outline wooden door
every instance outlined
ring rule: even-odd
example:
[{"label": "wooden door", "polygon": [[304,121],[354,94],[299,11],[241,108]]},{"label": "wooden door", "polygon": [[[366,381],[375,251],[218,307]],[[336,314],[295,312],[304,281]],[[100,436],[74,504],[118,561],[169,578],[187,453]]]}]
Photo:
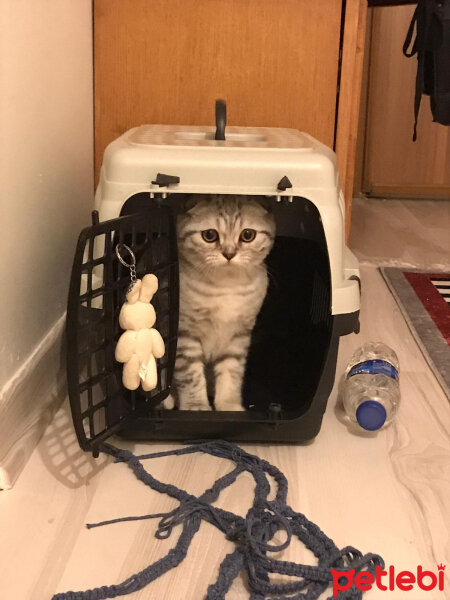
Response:
[{"label": "wooden door", "polygon": [[417,142],[412,141],[414,117],[413,112],[415,80],[417,65],[416,57],[408,59],[402,55],[402,46],[415,6],[399,6],[373,9],[371,32],[367,124],[363,182],[363,193],[379,196],[450,196],[450,128],[432,122],[429,98],[423,95],[420,111]]},{"label": "wooden door", "polygon": [[[131,127],[147,123],[210,125],[214,124],[214,103],[217,98],[225,98],[228,105],[228,123],[232,125],[290,127],[306,131],[337,151],[343,187],[347,190],[346,198],[349,208],[351,203],[354,151],[358,113],[361,60],[365,28],[366,0],[345,0],[346,14],[342,20],[343,0],[94,0],[95,128],[95,157],[97,178],[105,147],[114,139]],[[340,71],[340,56],[344,57]]]}]

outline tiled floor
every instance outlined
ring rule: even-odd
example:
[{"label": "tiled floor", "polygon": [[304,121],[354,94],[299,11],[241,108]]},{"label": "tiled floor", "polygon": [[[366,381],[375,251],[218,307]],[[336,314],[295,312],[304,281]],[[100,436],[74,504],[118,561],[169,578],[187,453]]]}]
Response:
[{"label": "tiled floor", "polygon": [[[381,340],[396,349],[401,363],[402,406],[393,425],[373,436],[352,434],[343,419],[337,399],[337,383],[330,398],[321,431],[314,443],[304,446],[278,446],[249,445],[245,448],[276,464],[289,478],[288,502],[319,525],[341,547],[351,544],[364,552],[375,551],[398,570],[415,570],[418,564],[433,572],[441,561],[450,568],[448,525],[450,521],[450,412],[447,400],[414,341],[375,264],[395,262],[434,269],[449,264],[449,203],[376,201],[357,200],[351,244],[361,259],[363,284],[361,333],[341,339],[337,371],[340,377],[353,350],[367,340]],[[96,461],[77,448],[67,407],[61,408],[13,490],[0,493],[0,600],[49,600],[54,592],[83,589],[119,582],[166,554],[178,535],[178,527],[167,541],[155,540],[156,522],[148,521],[120,524],[88,531],[83,524],[113,517],[169,510],[175,503],[146,489],[123,464],[114,464],[102,457]],[[131,600],[201,600],[209,583],[215,580],[219,563],[233,546],[214,527],[203,523],[184,563],[145,589],[125,597]],[[151,464],[152,474],[198,494],[229,467],[210,457],[194,455],[182,458],[161,458]],[[218,504],[243,515],[254,490],[250,478],[245,475],[219,499]],[[374,589],[365,596],[369,599],[444,600],[449,597],[450,583],[447,577],[445,592],[385,592]],[[311,555],[296,543],[283,554],[285,558],[298,561],[312,561]],[[250,597],[243,578],[237,580],[226,599],[239,600]],[[174,445],[152,444],[154,451]],[[140,453],[149,445],[129,446]]]}]

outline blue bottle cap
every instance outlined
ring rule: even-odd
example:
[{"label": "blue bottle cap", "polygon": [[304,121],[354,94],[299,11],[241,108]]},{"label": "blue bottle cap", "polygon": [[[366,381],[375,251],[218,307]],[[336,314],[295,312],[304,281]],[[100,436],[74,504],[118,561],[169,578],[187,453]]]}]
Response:
[{"label": "blue bottle cap", "polygon": [[385,423],[387,415],[384,406],[379,402],[372,400],[368,400],[361,403],[358,407],[356,413],[356,418],[359,425],[364,429],[370,431],[374,431],[380,429]]}]

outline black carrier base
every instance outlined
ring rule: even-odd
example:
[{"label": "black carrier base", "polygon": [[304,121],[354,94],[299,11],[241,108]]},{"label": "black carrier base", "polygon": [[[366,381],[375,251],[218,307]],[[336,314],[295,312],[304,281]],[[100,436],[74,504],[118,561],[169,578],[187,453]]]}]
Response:
[{"label": "black carrier base", "polygon": [[305,443],[315,438],[320,431],[323,415],[326,408],[328,398],[334,383],[338,345],[338,337],[331,343],[324,369],[324,377],[310,406],[301,416],[294,416],[295,412],[282,410],[278,413],[271,407],[265,412],[252,411],[240,412],[216,412],[170,411],[155,409],[152,415],[136,419],[118,434],[125,439],[140,441],[156,440],[160,441],[167,440],[223,439],[242,442],[252,442]]},{"label": "black carrier base", "polygon": [[119,433],[122,438],[135,441],[185,441],[201,439],[224,439],[241,442],[276,443],[306,443],[314,439],[321,429],[322,420],[335,379],[337,356],[340,336],[357,331],[359,324],[359,312],[332,317],[332,334],[319,385],[314,396],[307,409],[299,415],[297,410],[278,410],[279,405],[270,405],[265,412],[253,410],[235,413],[217,412],[169,411],[156,407],[150,415],[136,418]]}]

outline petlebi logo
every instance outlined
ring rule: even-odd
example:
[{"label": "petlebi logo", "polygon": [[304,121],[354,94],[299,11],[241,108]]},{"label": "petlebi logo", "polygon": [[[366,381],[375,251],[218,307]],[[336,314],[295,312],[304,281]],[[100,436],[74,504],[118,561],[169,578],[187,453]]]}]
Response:
[{"label": "petlebi logo", "polygon": [[360,571],[356,573],[355,569],[345,570],[340,571],[331,568],[333,583],[333,596],[337,596],[339,592],[348,590],[353,586],[362,591],[369,591],[374,586],[383,591],[392,591],[396,590],[409,591],[415,589],[419,589],[425,591],[430,591],[437,588],[440,592],[444,590],[444,572],[446,565],[440,563],[437,567],[437,572],[423,569],[422,565],[417,566],[416,571],[401,571],[397,573],[394,566],[389,566],[385,571],[379,566],[377,566],[374,574],[368,571]]}]

